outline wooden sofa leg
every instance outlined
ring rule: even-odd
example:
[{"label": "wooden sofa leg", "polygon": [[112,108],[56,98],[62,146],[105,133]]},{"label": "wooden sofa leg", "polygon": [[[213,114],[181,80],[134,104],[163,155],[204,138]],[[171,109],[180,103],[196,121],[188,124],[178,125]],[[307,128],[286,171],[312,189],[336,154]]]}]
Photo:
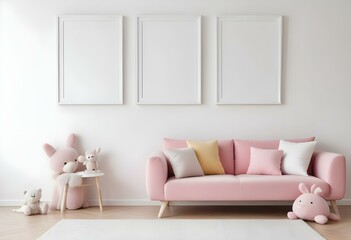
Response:
[{"label": "wooden sofa leg", "polygon": [[332,208],[334,212],[334,213],[340,217],[341,217],[340,214],[338,207],[335,200],[331,200],[331,202],[330,200]]},{"label": "wooden sofa leg", "polygon": [[158,213],[158,218],[161,218],[163,214],[169,203],[169,201],[163,201],[161,202],[162,204],[160,208],[159,215]]}]

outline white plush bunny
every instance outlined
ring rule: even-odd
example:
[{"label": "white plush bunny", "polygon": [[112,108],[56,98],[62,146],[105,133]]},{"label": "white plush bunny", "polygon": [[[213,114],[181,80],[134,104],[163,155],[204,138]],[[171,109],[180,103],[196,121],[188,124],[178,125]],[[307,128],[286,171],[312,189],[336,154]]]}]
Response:
[{"label": "white plush bunny", "polygon": [[82,155],[78,157],[78,161],[82,163],[86,166],[86,172],[97,172],[98,170],[98,153],[100,153],[100,148],[89,151],[87,151],[85,152],[85,156]]}]

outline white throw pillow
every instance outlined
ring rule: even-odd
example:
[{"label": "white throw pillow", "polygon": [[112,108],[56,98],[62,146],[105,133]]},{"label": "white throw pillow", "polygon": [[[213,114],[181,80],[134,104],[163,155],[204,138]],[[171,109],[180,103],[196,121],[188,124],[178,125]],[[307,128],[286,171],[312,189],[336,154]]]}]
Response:
[{"label": "white throw pillow", "polygon": [[279,150],[283,150],[282,169],[283,174],[299,175],[308,176],[307,171],[313,153],[317,142],[315,141],[308,142],[296,143],[280,140]]},{"label": "white throw pillow", "polygon": [[200,165],[193,148],[181,148],[179,149],[173,149],[165,150],[164,152],[171,164],[176,178],[192,177],[197,176],[201,176],[205,175]]}]

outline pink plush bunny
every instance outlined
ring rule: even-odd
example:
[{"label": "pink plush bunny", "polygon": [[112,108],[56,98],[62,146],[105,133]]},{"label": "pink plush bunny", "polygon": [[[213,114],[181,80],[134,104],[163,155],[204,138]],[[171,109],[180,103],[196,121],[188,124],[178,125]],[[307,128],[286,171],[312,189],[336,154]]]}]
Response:
[{"label": "pink plush bunny", "polygon": [[293,211],[288,213],[287,215],[289,219],[298,219],[298,218],[311,221],[314,221],[320,224],[324,224],[327,223],[328,219],[335,220],[340,220],[339,216],[335,214],[330,212],[329,206],[326,200],[322,197],[323,193],[321,188],[317,187],[314,183],[311,188],[311,193],[303,182],[299,184],[299,190],[303,193],[293,202]]},{"label": "pink plush bunny", "polygon": [[66,207],[69,209],[77,209],[83,207],[89,207],[85,199],[84,188],[79,186],[82,184],[82,177],[76,173],[78,166],[78,154],[75,148],[76,142],[75,134],[71,134],[67,140],[67,146],[60,149],[56,149],[47,143],[43,145],[44,150],[47,155],[50,159],[50,163],[51,167],[54,172],[54,177],[56,180],[56,184],[50,205],[50,210],[60,209],[60,205],[62,198],[62,190],[64,185],[67,184],[69,185],[67,197]]}]

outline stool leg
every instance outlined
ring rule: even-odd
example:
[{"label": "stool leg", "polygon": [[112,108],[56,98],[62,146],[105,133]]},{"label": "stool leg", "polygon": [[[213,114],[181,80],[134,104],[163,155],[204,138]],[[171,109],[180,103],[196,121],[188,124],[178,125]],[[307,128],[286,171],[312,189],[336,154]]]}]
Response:
[{"label": "stool leg", "polygon": [[63,189],[61,203],[61,213],[64,213],[66,210],[67,193],[68,191],[68,184],[64,184]]},{"label": "stool leg", "polygon": [[102,213],[103,209],[102,200],[101,192],[99,184],[99,180],[97,176],[95,179],[96,179],[96,184],[98,193],[98,197],[100,210]]},{"label": "stool leg", "polygon": [[331,202],[330,200],[332,208],[334,211],[334,213],[340,217],[340,213],[337,205],[335,200],[332,200]]}]

